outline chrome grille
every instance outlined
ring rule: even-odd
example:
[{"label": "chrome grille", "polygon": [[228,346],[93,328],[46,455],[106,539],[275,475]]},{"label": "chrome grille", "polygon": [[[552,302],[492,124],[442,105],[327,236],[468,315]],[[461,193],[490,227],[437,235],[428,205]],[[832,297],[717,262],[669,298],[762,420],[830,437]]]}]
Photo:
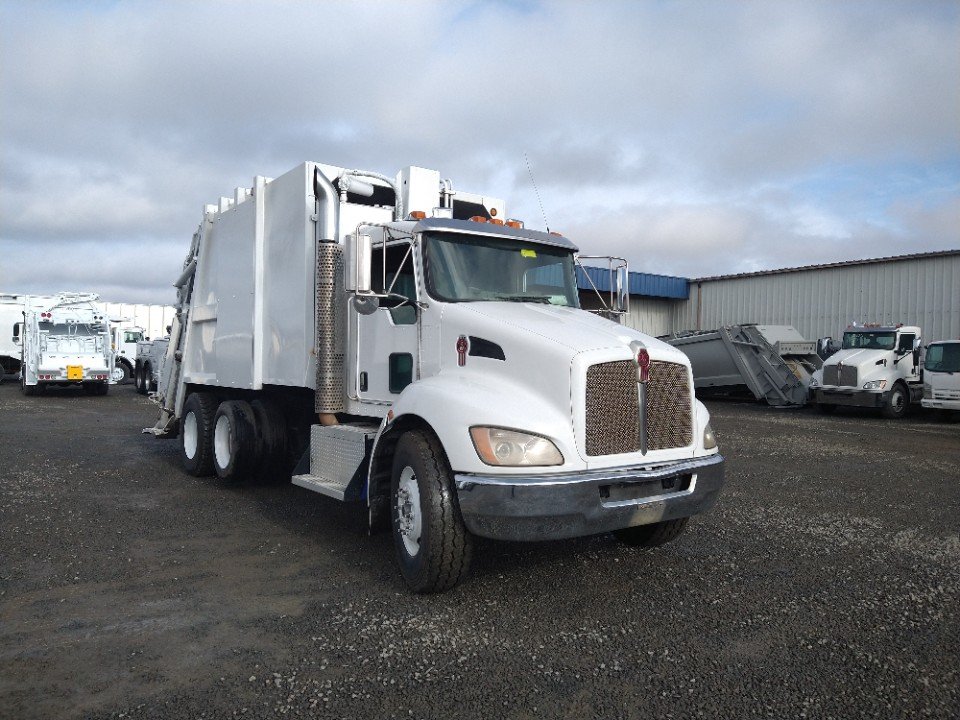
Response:
[{"label": "chrome grille", "polygon": [[[637,366],[632,360],[591,365],[587,370],[585,417],[585,443],[587,455],[594,456],[638,452],[640,448],[639,401],[637,383]],[[686,366],[680,364],[652,360],[647,388],[647,439],[648,451],[689,446],[692,442],[691,392]]]},{"label": "chrome grille", "polygon": [[587,368],[586,385],[586,396],[585,439],[586,451],[589,456],[595,456],[635,452],[640,449],[639,426],[639,402],[637,388],[637,365],[630,360],[596,364]]},{"label": "chrome grille", "polygon": [[858,384],[856,366],[841,365],[830,365],[823,368],[823,384],[834,386],[847,386],[856,387]]},{"label": "chrome grille", "polygon": [[647,437],[649,450],[657,450],[689,446],[692,442],[691,396],[686,367],[680,364],[660,361],[651,361],[650,378],[647,389]]}]

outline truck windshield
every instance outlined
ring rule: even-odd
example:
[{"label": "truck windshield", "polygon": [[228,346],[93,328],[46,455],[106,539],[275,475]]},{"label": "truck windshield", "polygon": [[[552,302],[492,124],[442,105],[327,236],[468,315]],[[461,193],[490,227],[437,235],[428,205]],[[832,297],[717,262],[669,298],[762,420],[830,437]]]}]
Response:
[{"label": "truck windshield", "polygon": [[866,349],[893,350],[895,346],[896,332],[847,331],[843,334],[842,349]]},{"label": "truck windshield", "polygon": [[517,239],[448,233],[427,233],[424,237],[424,250],[426,283],[431,296],[447,302],[490,301],[534,302],[579,308],[573,257],[570,251]]},{"label": "truck windshield", "polygon": [[960,372],[960,343],[950,343],[948,344],[936,344],[930,345],[927,349],[924,365],[924,370],[932,372]]}]

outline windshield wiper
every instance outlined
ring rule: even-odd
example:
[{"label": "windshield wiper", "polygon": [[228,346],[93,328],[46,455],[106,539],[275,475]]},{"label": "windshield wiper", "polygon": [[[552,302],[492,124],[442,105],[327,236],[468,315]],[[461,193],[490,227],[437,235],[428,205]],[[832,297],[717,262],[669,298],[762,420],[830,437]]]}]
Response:
[{"label": "windshield wiper", "polygon": [[533,302],[550,304],[550,296],[526,295],[499,295],[494,298],[496,300],[502,300],[512,302]]}]

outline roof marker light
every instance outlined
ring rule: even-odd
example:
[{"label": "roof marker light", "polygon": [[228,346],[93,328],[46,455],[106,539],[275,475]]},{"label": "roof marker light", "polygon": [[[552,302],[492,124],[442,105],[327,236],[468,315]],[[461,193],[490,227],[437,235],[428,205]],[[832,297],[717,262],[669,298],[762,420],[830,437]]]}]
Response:
[{"label": "roof marker light", "polygon": [[426,218],[426,213],[423,211],[416,210],[409,213],[409,218],[415,220],[422,220]]},{"label": "roof marker light", "polygon": [[555,231],[550,231],[549,234],[554,236],[563,237],[562,233]]},{"label": "roof marker light", "polygon": [[519,220],[513,219],[509,219],[505,221],[506,225],[512,228],[523,229],[523,222]]},{"label": "roof marker light", "polygon": [[490,223],[497,225],[503,226],[504,225],[504,221],[503,220],[494,218],[490,220]]},{"label": "roof marker light", "polygon": [[487,218],[483,216],[476,215],[469,218],[469,220],[475,222],[484,223],[489,222]]}]

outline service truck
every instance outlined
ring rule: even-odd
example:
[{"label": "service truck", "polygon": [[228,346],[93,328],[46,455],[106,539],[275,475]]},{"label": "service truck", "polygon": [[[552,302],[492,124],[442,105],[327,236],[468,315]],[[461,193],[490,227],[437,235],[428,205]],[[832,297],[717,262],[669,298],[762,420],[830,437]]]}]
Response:
[{"label": "service truck", "polygon": [[[180,302],[157,395],[161,414],[152,432],[164,438],[178,434],[185,471],[233,482],[282,475],[297,485],[339,500],[365,502],[372,530],[391,527],[400,573],[413,592],[436,592],[452,587],[467,573],[475,536],[514,541],[558,539],[607,532],[632,545],[658,545],[677,537],[691,516],[711,508],[721,489],[725,468],[705,408],[694,396],[690,364],[683,353],[662,342],[580,308],[575,273],[577,245],[559,233],[535,231],[508,217],[502,199],[457,190],[436,171],[407,166],[394,177],[307,161],[276,179],[261,177],[205,210],[176,285]],[[625,271],[615,273],[623,299]]]},{"label": "service truck", "polygon": [[824,413],[831,413],[839,406],[878,408],[886,418],[899,418],[905,414],[910,403],[920,401],[922,394],[921,349],[921,328],[917,326],[866,324],[848,327],[843,334],[841,349],[826,359],[821,370],[814,374],[810,386],[819,410]]},{"label": "service truck", "polygon": [[15,342],[21,345],[21,388],[25,395],[34,395],[51,386],[80,385],[88,395],[106,395],[114,367],[109,320],[97,305],[98,295],[90,293],[63,293],[48,297],[24,296],[23,323],[17,325],[14,331]]},{"label": "service truck", "polygon": [[921,401],[922,407],[946,411],[960,411],[960,339],[934,342],[927,346],[924,362],[923,393]]}]

